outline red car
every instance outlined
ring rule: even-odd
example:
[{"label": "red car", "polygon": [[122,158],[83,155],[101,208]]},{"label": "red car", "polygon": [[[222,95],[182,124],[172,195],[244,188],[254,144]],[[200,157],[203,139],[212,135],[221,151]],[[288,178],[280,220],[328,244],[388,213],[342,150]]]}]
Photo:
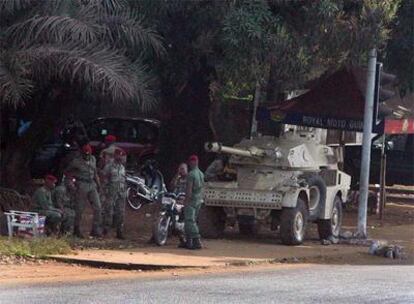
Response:
[{"label": "red car", "polygon": [[155,158],[159,148],[158,142],[159,136],[160,122],[154,119],[136,118],[123,118],[107,117],[96,119],[86,126],[86,128],[90,142],[97,156],[104,147],[104,137],[109,134],[116,136],[117,140],[114,144],[124,149],[127,153],[127,166],[131,168],[136,168],[137,165],[142,163],[146,160]]}]

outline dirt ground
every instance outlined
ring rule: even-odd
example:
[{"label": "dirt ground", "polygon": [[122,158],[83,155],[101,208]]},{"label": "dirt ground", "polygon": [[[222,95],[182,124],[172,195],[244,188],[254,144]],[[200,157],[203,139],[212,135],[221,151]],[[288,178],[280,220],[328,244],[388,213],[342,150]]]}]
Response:
[{"label": "dirt ground", "polygon": [[[260,269],[279,267],[288,267],[285,263],[304,264],[308,263],[369,265],[374,264],[414,264],[414,204],[389,203],[386,208],[384,220],[380,221],[377,215],[368,216],[368,228],[369,238],[387,240],[391,243],[403,246],[408,258],[404,260],[393,260],[368,255],[366,246],[346,245],[342,244],[338,245],[322,246],[318,240],[316,227],[310,227],[306,242],[301,246],[293,247],[281,245],[278,235],[273,232],[265,231],[254,238],[243,237],[239,235],[236,228],[227,230],[223,240],[205,240],[206,249],[199,251],[186,251],[177,248],[177,239],[172,239],[166,247],[158,247],[148,242],[151,236],[151,226],[158,206],[144,206],[139,212],[127,208],[126,221],[127,240],[121,241],[110,238],[103,240],[84,240],[75,242],[79,252],[93,250],[100,248],[122,250],[124,255],[138,253],[150,256],[159,254],[162,258],[171,259],[194,260],[207,258],[221,261],[225,258],[243,259],[263,261],[275,257],[281,258],[273,262],[239,264],[239,266],[216,266],[206,269],[180,269],[153,271],[123,270],[93,268],[74,264],[66,264],[50,261],[43,261],[34,263],[24,263],[20,265],[0,265],[0,284],[15,284],[33,282],[49,282],[91,280],[136,277],[159,277],[188,275],[222,271],[252,271]],[[350,230],[355,231],[357,220],[357,211],[353,209],[345,211],[343,230]],[[91,212],[89,208],[85,215],[84,233],[88,231],[91,219]]]},{"label": "dirt ground", "polygon": [[[149,242],[151,238],[153,222],[158,212],[158,206],[154,204],[144,206],[138,211],[133,210],[127,206],[126,208],[125,221],[126,241],[118,241],[113,238],[114,234],[106,240],[96,242],[89,240],[81,244],[85,246],[89,246],[99,248],[105,247],[106,248],[116,248],[120,246],[125,248],[140,247],[146,247],[151,245]],[[392,231],[396,226],[405,225],[414,225],[414,201],[410,203],[388,203],[385,209],[384,217],[381,222],[378,215],[368,215],[368,229],[369,237],[377,238],[380,237],[375,231],[379,228],[387,228],[381,229],[381,233],[385,232],[385,237],[389,234],[393,235]],[[358,215],[356,207],[350,207],[348,210],[344,210],[344,214],[342,230],[355,230]],[[278,234],[264,229],[253,241],[259,240],[268,243],[280,243]],[[242,237],[238,233],[237,228],[228,227],[224,239],[249,241],[251,238]],[[92,210],[88,207],[85,212],[83,229],[85,236],[90,229],[92,220]],[[308,240],[319,242],[316,229],[316,225],[311,225],[310,230],[307,236]],[[407,231],[408,234],[414,234],[414,231]],[[177,240],[172,240],[173,243]]]}]

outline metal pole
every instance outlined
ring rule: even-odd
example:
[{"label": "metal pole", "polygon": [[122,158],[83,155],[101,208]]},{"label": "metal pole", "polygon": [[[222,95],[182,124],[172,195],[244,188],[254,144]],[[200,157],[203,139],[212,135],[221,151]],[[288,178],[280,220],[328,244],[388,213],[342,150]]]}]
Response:
[{"label": "metal pole", "polygon": [[381,156],[380,179],[380,196],[379,213],[379,217],[382,222],[383,218],[383,217],[386,199],[386,145],[386,136],[384,133],[382,140]]},{"label": "metal pole", "polygon": [[371,146],[372,128],[374,108],[374,95],[375,81],[376,65],[377,53],[375,48],[369,51],[369,58],[367,76],[367,83],[365,97],[364,122],[363,129],[363,139],[362,154],[360,178],[360,189],[358,215],[358,236],[362,238],[367,238],[367,205],[369,190],[370,163],[371,155]]}]

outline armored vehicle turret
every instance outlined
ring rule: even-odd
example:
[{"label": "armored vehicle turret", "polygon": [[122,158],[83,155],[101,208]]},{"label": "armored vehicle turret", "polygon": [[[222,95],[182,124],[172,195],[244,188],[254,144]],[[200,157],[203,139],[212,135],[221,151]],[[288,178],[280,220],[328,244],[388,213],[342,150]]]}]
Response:
[{"label": "armored vehicle turret", "polygon": [[266,224],[270,224],[273,230],[280,228],[280,235],[283,243],[293,245],[301,244],[304,239],[305,232],[308,222],[317,222],[320,238],[325,239],[338,237],[342,218],[342,203],[346,198],[350,185],[351,177],[338,169],[336,156],[332,148],[318,143],[312,133],[297,133],[289,132],[278,138],[264,136],[251,139],[245,139],[233,147],[228,147],[218,143],[205,143],[205,149],[209,152],[230,154],[229,164],[237,170],[237,180],[230,182],[207,182],[205,192],[205,205],[201,219],[201,230],[204,235],[212,237],[219,236],[224,228],[224,221],[237,222],[240,233],[245,234],[257,233],[259,226]]}]

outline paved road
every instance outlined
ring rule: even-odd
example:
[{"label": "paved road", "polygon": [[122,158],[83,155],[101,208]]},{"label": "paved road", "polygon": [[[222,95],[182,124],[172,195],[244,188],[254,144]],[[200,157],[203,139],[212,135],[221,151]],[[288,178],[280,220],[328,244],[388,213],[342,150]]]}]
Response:
[{"label": "paved road", "polygon": [[0,303],[117,303],[189,303],[193,304],[212,303],[253,303],[257,304],[266,303],[333,303],[337,304],[362,303],[414,303],[414,266],[319,266],[315,265],[291,268],[282,268],[259,272],[249,272],[234,274],[207,275],[194,277],[174,277],[170,279],[150,280],[141,279],[91,282],[85,283],[12,287],[8,286],[0,287]]}]

